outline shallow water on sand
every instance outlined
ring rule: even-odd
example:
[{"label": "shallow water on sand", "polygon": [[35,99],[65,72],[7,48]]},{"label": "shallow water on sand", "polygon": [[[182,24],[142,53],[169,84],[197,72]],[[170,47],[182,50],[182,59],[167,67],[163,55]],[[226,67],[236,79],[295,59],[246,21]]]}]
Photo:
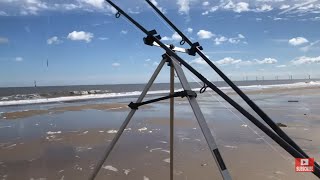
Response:
[{"label": "shallow water on sand", "polygon": [[[128,113],[129,109],[111,109],[107,110],[89,109],[75,111],[51,112],[44,114],[35,114],[29,117],[14,119],[0,119],[0,178],[12,179],[87,179],[95,164],[102,156],[103,152]],[[316,179],[311,173],[294,173],[294,159],[241,115],[228,105],[228,109],[213,97],[207,94],[198,96],[199,103],[210,128],[215,138],[229,170],[233,178],[250,180],[263,179]],[[141,180],[145,179],[160,180],[169,178],[169,142],[169,123],[168,102],[165,101],[144,109],[139,109],[116,146],[102,168],[97,179],[109,179],[116,180],[124,179]],[[309,154],[317,160],[320,160],[320,111],[320,97],[314,89],[301,94],[292,91],[277,93],[257,93],[249,95],[277,122],[281,122],[288,125],[284,130]],[[175,150],[174,155],[175,179],[183,180],[188,179],[221,179],[219,172],[211,155],[187,101],[177,99],[175,109]],[[71,103],[40,105],[35,105],[1,108],[0,112],[8,112],[35,109],[48,109],[56,107],[81,106],[89,102],[75,102]],[[136,98],[128,98],[124,99],[100,100],[98,104],[132,102]],[[289,103],[288,100],[299,100],[295,103]],[[232,95],[236,101],[241,101],[236,96]]]}]

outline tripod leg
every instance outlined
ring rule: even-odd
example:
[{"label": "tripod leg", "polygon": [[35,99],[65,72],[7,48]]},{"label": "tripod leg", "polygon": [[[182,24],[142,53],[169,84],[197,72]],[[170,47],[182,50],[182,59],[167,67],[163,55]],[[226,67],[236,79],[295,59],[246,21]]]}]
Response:
[{"label": "tripod leg", "polygon": [[[198,122],[204,136],[212,154],[219,168],[221,174],[224,180],[230,180],[232,179],[219,151],[214,138],[207,124],[199,106],[195,98],[196,97],[188,97],[188,100],[192,108],[196,118]],[[170,56],[170,58],[178,76],[184,90],[191,90],[191,88],[179,63],[174,57]]]},{"label": "tripod leg", "polygon": [[[107,148],[103,157],[98,163],[93,172],[89,178],[90,180],[94,180],[105,161],[108,157],[110,153],[114,147],[120,137],[132,118],[136,111],[136,109],[131,109],[131,110],[123,123],[120,127],[117,133]],[[143,99],[152,85],[154,81],[158,75],[166,61],[166,59],[163,59],[160,63],[155,71],[147,84],[139,97],[136,102],[137,103],[143,102],[142,101]]]}]

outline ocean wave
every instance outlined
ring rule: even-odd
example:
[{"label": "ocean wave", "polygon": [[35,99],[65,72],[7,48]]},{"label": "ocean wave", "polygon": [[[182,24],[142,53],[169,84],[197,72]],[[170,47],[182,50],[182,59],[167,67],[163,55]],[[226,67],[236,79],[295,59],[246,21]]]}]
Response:
[{"label": "ocean wave", "polygon": [[[40,96],[33,95],[31,99],[14,100],[10,100],[0,101],[0,106],[24,105],[29,104],[53,103],[59,102],[78,101],[84,100],[101,99],[124,97],[137,96],[141,94],[141,91],[131,91],[133,92],[113,93],[95,94],[91,94],[72,96],[68,96],[48,98],[44,98]],[[246,91],[263,89],[274,88],[290,88],[309,87],[313,87],[320,86],[320,81],[313,81],[309,82],[301,82],[290,84],[265,85],[258,85],[240,86],[238,87]],[[157,90],[155,91],[150,91],[149,90],[148,95],[155,95],[160,94],[169,93],[169,90]],[[232,89],[229,87],[220,87],[221,90],[228,91]],[[194,91],[198,91],[201,89],[199,88],[195,88]],[[180,91],[183,89],[176,89],[176,91]],[[26,97],[30,97],[31,96],[25,95]],[[208,88],[209,91],[212,90]],[[24,95],[20,95],[18,96],[22,96]]]}]

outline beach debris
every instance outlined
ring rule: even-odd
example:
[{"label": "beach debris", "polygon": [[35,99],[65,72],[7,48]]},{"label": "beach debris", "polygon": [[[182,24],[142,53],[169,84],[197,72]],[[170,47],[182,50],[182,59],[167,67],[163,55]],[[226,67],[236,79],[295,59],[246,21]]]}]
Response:
[{"label": "beach debris", "polygon": [[144,127],[139,129],[137,130],[141,132],[143,131],[146,131],[147,129],[147,127]]},{"label": "beach debris", "polygon": [[300,102],[297,100],[288,100],[288,102]]},{"label": "beach debris", "polygon": [[116,130],[108,130],[107,133],[112,134],[119,132]]},{"label": "beach debris", "polygon": [[105,165],[107,166],[103,166],[104,169],[116,172],[118,172],[118,169],[110,165]]},{"label": "beach debris", "polygon": [[128,175],[129,174],[131,170],[129,169],[123,169],[124,173],[124,174]]},{"label": "beach debris", "polygon": [[200,165],[202,166],[207,166],[207,163],[203,163],[203,164]]},{"label": "beach debris", "polygon": [[224,147],[233,149],[237,149],[238,147],[237,146],[225,145]]},{"label": "beach debris", "polygon": [[61,131],[54,132],[50,131],[47,132],[48,135],[61,134]]},{"label": "beach debris", "polygon": [[160,143],[167,144],[169,142],[163,141],[159,141]]},{"label": "beach debris", "polygon": [[148,177],[144,176],[143,179],[144,180],[150,180]]},{"label": "beach debris", "polygon": [[304,115],[307,115],[305,112]]},{"label": "beach debris", "polygon": [[279,127],[288,127],[288,126],[282,123],[277,123],[275,124]]},{"label": "beach debris", "polygon": [[191,129],[196,130],[198,128],[193,128]]},{"label": "beach debris", "polygon": [[35,126],[39,126],[38,122],[37,124],[36,122]]},{"label": "beach debris", "polygon": [[167,158],[163,160],[164,162],[169,163],[170,163],[170,158]]},{"label": "beach debris", "polygon": [[248,127],[248,125],[246,124],[242,124],[241,127]]}]

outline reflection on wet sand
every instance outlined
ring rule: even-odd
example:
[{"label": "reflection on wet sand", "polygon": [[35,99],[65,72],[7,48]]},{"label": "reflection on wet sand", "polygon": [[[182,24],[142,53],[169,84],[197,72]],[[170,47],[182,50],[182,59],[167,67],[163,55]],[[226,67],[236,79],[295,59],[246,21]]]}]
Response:
[{"label": "reflection on wet sand", "polygon": [[[94,105],[73,106],[54,108],[42,111],[34,111],[34,114],[15,114],[11,116],[12,121],[2,120],[0,135],[0,178],[11,179],[87,179],[97,162],[101,157],[105,149],[114,136],[128,110],[124,104]],[[256,180],[281,179],[317,179],[311,173],[294,173],[294,159],[239,114],[235,112],[244,122],[240,121],[226,109],[217,102],[211,104],[199,101],[212,132],[215,136],[222,155],[234,179]],[[101,170],[97,179],[125,180],[123,179],[138,180],[146,179],[153,180],[169,179],[169,121],[167,111],[164,103],[157,103],[152,109],[148,108],[138,112],[123,134],[115,148]],[[275,121],[283,123],[289,127],[282,127],[310,156],[319,161],[320,129],[319,111],[320,105],[312,92],[317,90],[309,90],[300,98],[298,103],[288,103],[287,99],[294,97],[298,98],[293,91],[281,97],[261,98],[257,95],[258,102]],[[195,179],[221,179],[220,174],[208,149],[205,140],[187,103],[176,106],[174,167],[175,167],[174,175],[176,180]],[[37,136],[15,138],[7,137],[2,133],[16,131],[21,133],[27,125],[27,121],[31,123],[42,123],[38,126],[31,126],[40,132]],[[80,128],[80,122],[97,123],[92,120],[101,115],[106,118],[101,118],[101,122],[107,123],[103,126],[92,128]],[[64,124],[57,126],[53,126],[58,122],[67,122],[75,118],[79,124],[75,123],[72,127],[64,128]],[[48,119],[48,112],[53,112],[49,117],[57,117],[58,120]],[[10,114],[5,113],[1,115],[9,118]],[[198,98],[208,100],[207,96]],[[38,114],[36,121],[31,120]],[[81,111],[91,109],[91,112]],[[249,128],[253,126],[253,133]],[[69,112],[64,114],[56,112]],[[305,107],[301,109],[302,103]]]}]

